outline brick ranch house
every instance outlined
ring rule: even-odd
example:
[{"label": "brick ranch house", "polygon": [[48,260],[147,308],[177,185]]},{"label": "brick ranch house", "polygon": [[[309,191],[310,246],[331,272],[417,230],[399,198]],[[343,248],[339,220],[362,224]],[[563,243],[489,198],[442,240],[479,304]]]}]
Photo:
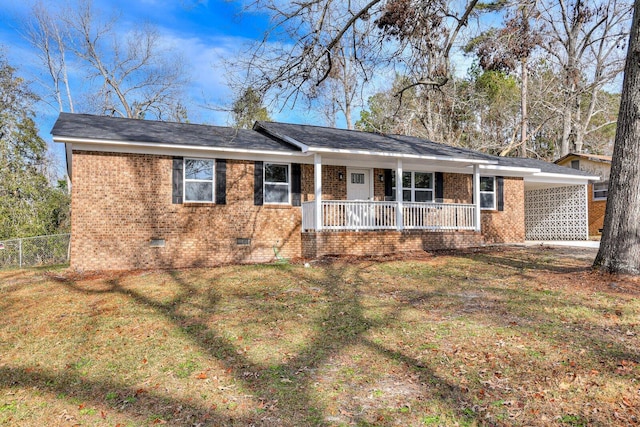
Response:
[{"label": "brick ranch house", "polygon": [[407,251],[470,247],[493,243],[522,242],[526,239],[586,239],[586,185],[593,177],[587,173],[532,159],[501,158],[407,136],[387,135],[294,124],[257,122],[252,130],[192,124],[162,122],[62,113],[52,129],[53,141],[66,144],[72,191],[71,267],[79,269],[107,269],[171,268],[249,262],[267,262],[279,257],[313,258],[331,254],[375,255]]},{"label": "brick ranch house", "polygon": [[590,182],[588,186],[588,214],[589,236],[599,236],[602,232],[608,192],[608,188],[612,157],[610,156],[590,154],[570,153],[555,161],[556,164],[578,170],[584,171],[592,175],[598,176],[601,180]]}]

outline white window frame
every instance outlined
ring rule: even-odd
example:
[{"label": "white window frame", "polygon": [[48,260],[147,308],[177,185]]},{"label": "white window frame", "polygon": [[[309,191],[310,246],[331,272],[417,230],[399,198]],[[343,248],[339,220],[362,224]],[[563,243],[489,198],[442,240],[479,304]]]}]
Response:
[{"label": "white window frame", "polygon": [[[407,201],[403,200],[404,202],[421,203],[435,203],[435,175],[433,172],[413,171],[403,171],[403,173],[411,173],[411,187],[402,187],[402,193],[403,195],[405,190],[410,191],[411,196],[411,200]],[[415,173],[427,174],[431,175],[431,180],[432,188],[415,188]],[[431,201],[421,202],[415,202],[415,194],[416,190],[419,192],[431,192]],[[395,198],[396,192],[396,188],[398,180],[395,177],[395,171],[392,171],[392,179],[395,179],[396,183],[396,186],[392,186],[393,197]]]},{"label": "white window frame", "polygon": [[[183,203],[198,203],[215,204],[215,192],[216,164],[215,159],[207,158],[199,158],[192,157],[188,158],[183,158]],[[186,164],[187,160],[197,160],[212,161],[212,180],[192,179],[186,179]],[[187,200],[187,196],[186,187],[187,182],[212,182],[212,197],[211,201],[193,200]]]},{"label": "white window frame", "polygon": [[[480,182],[484,179],[488,179],[488,178],[492,179],[493,183],[493,190],[491,191],[482,191],[480,186],[480,192],[479,190],[480,198],[480,202],[481,210],[496,210],[497,208],[497,196],[496,177],[494,176],[480,176]],[[493,203],[491,207],[482,207],[482,195],[485,194],[492,194],[493,196]]]},{"label": "white window frame", "polygon": [[[592,185],[592,193],[593,199],[594,201],[598,201],[607,200],[608,196],[608,189],[609,181],[604,181],[602,182],[594,182]],[[599,185],[598,184],[607,186],[603,189],[596,190],[596,185]],[[603,191],[606,195],[604,197],[600,196],[596,196],[596,193],[603,193]]]},{"label": "white window frame", "polygon": [[[264,162],[263,167],[263,198],[264,204],[275,205],[291,205],[291,163],[271,162]],[[287,186],[287,194],[288,192],[287,202],[267,202],[266,192],[266,188],[267,184],[272,185],[276,185]],[[273,182],[266,182],[266,175],[267,165],[287,166],[287,183]]]}]

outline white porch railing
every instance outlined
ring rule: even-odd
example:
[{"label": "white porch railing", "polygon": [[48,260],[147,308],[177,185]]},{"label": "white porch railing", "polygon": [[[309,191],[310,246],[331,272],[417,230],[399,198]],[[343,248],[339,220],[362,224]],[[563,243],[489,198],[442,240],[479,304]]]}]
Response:
[{"label": "white porch railing", "polygon": [[[356,201],[322,201],[322,230],[396,230],[398,202]],[[402,209],[403,229],[432,230],[475,230],[475,205],[466,204],[426,203],[402,202]],[[316,230],[318,228],[314,201],[302,203],[302,231]]]}]

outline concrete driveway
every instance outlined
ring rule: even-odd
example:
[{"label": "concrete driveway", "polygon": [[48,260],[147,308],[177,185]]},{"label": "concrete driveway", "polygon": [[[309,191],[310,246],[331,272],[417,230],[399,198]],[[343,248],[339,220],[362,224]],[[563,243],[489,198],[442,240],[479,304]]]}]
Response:
[{"label": "concrete driveway", "polygon": [[593,248],[598,249],[601,242],[597,241],[587,240],[589,241],[525,241],[525,245],[530,246],[544,245],[551,246],[568,246],[572,247]]}]

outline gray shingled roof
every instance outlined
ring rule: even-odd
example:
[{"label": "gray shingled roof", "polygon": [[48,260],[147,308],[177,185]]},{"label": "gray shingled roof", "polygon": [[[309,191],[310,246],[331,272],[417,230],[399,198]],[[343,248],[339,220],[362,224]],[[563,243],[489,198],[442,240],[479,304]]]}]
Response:
[{"label": "gray shingled roof", "polygon": [[287,136],[310,147],[317,148],[353,150],[363,150],[373,152],[386,152],[413,155],[418,155],[442,157],[452,157],[479,160],[492,160],[490,156],[477,152],[450,146],[414,137],[388,134],[382,134],[309,125],[291,124],[272,122],[256,122],[255,130],[261,128],[273,135]]},{"label": "gray shingled roof", "polygon": [[560,166],[553,163],[535,159],[527,159],[496,156],[458,147],[454,147],[410,136],[394,135],[387,135],[365,132],[308,125],[291,124],[272,122],[257,122],[255,127],[260,127],[275,135],[286,135],[310,147],[364,150],[375,152],[391,152],[396,153],[448,157],[454,157],[466,159],[494,161],[503,166],[519,167],[540,169],[542,172],[581,176],[590,176],[594,174]]},{"label": "gray shingled roof", "polygon": [[388,135],[308,125],[291,124],[272,122],[257,122],[253,130],[239,130],[234,128],[195,124],[139,120],[82,114],[61,113],[51,132],[56,137],[81,138],[114,141],[123,141],[232,148],[279,152],[301,152],[300,148],[294,146],[278,138],[283,136],[291,138],[312,148],[359,150],[379,152],[494,161],[503,166],[531,168],[539,169],[543,172],[579,176],[592,176],[590,173],[539,160],[493,156],[464,148],[454,147],[414,137],[397,135]]},{"label": "gray shingled roof", "polygon": [[137,142],[204,146],[261,150],[280,152],[300,151],[298,148],[251,130],[244,130],[232,128],[197,124],[139,120],[82,114],[61,113],[50,133],[55,137],[67,137],[117,141],[128,141]]}]

